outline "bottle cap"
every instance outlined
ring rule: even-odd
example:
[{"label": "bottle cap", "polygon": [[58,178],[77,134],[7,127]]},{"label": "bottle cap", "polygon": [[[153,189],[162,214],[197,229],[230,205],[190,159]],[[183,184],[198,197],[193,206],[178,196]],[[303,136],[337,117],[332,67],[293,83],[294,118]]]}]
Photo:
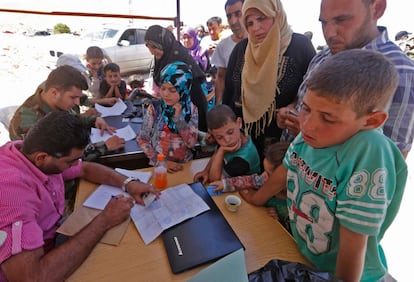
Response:
[{"label": "bottle cap", "polygon": [[157,160],[160,161],[164,161],[164,157],[165,159],[164,154],[160,153],[159,153],[157,156]]}]

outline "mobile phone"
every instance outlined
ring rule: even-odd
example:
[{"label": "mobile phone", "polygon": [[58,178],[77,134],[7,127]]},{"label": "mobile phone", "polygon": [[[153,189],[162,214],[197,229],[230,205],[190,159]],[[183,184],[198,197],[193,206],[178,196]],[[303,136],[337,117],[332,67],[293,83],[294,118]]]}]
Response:
[{"label": "mobile phone", "polygon": [[215,186],[209,186],[208,185],[207,190],[211,197],[212,196],[217,196],[222,194],[222,191],[218,191],[214,192],[214,189],[217,187]]}]

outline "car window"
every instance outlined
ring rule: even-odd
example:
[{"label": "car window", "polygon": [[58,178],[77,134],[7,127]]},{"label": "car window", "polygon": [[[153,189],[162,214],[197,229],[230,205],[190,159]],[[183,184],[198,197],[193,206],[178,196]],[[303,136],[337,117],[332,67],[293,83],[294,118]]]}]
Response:
[{"label": "car window", "polygon": [[119,30],[105,28],[105,29],[97,31],[95,31],[85,34],[84,38],[91,40],[103,40],[109,38],[113,38],[116,34],[118,31]]},{"label": "car window", "polygon": [[137,44],[137,40],[136,36],[135,29],[127,29],[122,35],[120,39],[121,40],[126,40],[130,42],[130,45],[135,45]]},{"label": "car window", "polygon": [[142,29],[137,29],[137,44],[145,44],[145,39],[144,41],[146,30]]}]

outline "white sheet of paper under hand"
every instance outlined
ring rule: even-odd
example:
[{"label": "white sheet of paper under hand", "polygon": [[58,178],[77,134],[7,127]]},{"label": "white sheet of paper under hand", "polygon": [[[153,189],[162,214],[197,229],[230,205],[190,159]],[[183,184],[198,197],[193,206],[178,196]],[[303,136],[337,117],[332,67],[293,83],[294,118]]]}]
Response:
[{"label": "white sheet of paper under hand", "polygon": [[162,231],[179,223],[185,220],[196,216],[205,211],[210,209],[203,199],[193,191],[189,185],[185,184],[182,184],[168,188],[162,191],[160,198],[154,201],[148,208],[140,205],[135,205],[131,210],[131,217],[145,244],[149,244],[160,235]]}]

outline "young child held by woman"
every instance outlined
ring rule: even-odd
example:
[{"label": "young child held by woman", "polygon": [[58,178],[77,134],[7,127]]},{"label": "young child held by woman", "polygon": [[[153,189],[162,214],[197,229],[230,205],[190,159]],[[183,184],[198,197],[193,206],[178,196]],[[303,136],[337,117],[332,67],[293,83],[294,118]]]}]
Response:
[{"label": "young child held by woman", "polygon": [[149,159],[149,164],[153,166],[156,162],[158,153],[162,153],[166,156],[168,172],[173,173],[183,169],[182,163],[191,160],[193,156],[193,149],[197,141],[198,135],[198,112],[196,106],[192,104],[190,97],[190,92],[192,84],[192,73],[187,64],[180,62],[174,62],[166,66],[161,72],[160,100],[149,105],[144,117],[142,126],[137,139],[139,145]]}]

